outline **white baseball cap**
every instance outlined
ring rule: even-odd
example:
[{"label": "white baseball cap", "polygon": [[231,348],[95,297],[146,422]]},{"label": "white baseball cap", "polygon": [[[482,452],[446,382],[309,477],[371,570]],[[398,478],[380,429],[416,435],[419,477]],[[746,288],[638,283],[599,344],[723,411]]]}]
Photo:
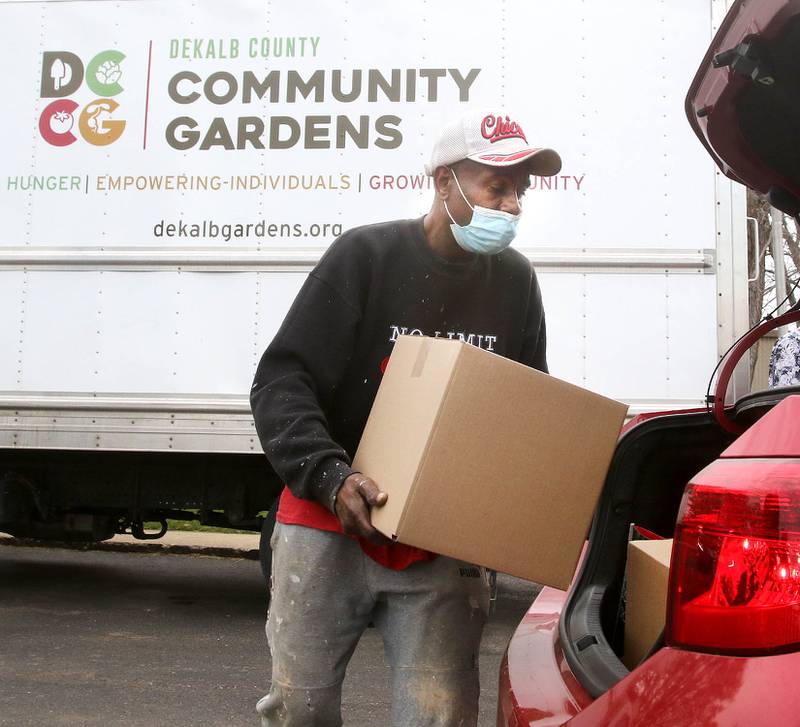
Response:
[{"label": "white baseball cap", "polygon": [[437,167],[450,165],[465,159],[489,166],[509,167],[524,163],[528,164],[531,175],[550,176],[557,174],[561,169],[562,163],[559,155],[554,149],[531,147],[520,125],[505,113],[488,113],[484,111],[470,113],[446,127],[434,145],[429,163],[425,165],[425,173],[431,177]]}]

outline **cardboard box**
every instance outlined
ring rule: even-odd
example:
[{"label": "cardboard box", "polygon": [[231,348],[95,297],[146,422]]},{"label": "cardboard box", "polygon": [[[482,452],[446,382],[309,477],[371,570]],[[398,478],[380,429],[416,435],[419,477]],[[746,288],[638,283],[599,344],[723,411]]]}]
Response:
[{"label": "cardboard box", "polygon": [[665,626],[669,571],[673,540],[668,538],[659,540],[637,540],[628,542],[628,558],[626,568],[626,593],[624,647],[623,663],[632,671],[647,654],[655,643]]},{"label": "cardboard box", "polygon": [[373,526],[401,542],[565,590],[570,584],[627,409],[624,405],[459,341],[406,336],[398,338],[354,460],[354,467],[374,479],[389,496],[387,504],[372,511]]}]

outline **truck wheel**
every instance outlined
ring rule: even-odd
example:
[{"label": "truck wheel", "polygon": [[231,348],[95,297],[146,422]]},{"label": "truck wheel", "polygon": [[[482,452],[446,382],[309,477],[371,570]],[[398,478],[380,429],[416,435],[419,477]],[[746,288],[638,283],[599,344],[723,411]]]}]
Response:
[{"label": "truck wheel", "polygon": [[276,497],[262,523],[262,526],[259,545],[259,559],[262,572],[268,589],[270,588],[271,582],[272,552],[270,542],[274,530],[279,499]]}]

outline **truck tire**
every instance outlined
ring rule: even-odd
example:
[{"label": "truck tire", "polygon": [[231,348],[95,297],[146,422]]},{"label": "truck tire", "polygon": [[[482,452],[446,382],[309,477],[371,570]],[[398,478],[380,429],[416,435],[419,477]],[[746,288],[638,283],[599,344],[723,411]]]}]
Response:
[{"label": "truck tire", "polygon": [[262,523],[262,527],[259,544],[259,560],[261,568],[268,590],[269,590],[271,583],[272,553],[270,542],[275,526],[279,498],[276,497]]}]

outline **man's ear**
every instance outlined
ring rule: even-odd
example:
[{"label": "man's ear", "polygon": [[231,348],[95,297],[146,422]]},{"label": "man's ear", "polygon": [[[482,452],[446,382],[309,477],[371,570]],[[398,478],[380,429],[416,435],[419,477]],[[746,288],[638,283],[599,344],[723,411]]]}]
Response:
[{"label": "man's ear", "polygon": [[441,166],[436,168],[433,176],[437,199],[448,200],[450,195],[453,182],[453,176],[451,171],[447,167]]}]

